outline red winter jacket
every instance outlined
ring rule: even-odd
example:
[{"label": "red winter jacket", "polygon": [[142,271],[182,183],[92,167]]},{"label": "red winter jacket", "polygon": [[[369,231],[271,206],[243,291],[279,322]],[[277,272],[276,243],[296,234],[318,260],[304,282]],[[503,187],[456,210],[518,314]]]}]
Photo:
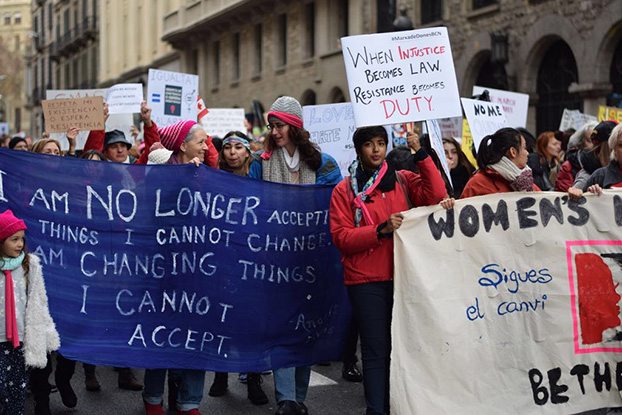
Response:
[{"label": "red winter jacket", "polygon": [[[371,196],[373,203],[367,204],[373,223],[369,224],[362,219],[359,227],[355,227],[353,204],[354,193],[351,188],[351,182],[349,177],[338,183],[332,194],[330,210],[330,228],[334,243],[341,250],[344,269],[344,284],[349,285],[392,280],[394,271],[393,250],[393,239],[377,238],[376,229],[378,225],[386,221],[391,214],[408,210],[408,204],[402,187],[397,183],[392,191],[384,193],[376,188]],[[417,163],[421,175],[406,171],[400,171],[402,183],[410,197],[412,205],[417,206],[433,205],[440,202],[446,195],[445,185],[431,158],[429,157]]]},{"label": "red winter jacket", "polygon": [[562,164],[557,176],[554,190],[561,192],[567,192],[569,188],[573,186],[575,179],[575,174],[573,171],[573,167],[570,161],[566,161]]},{"label": "red winter jacket", "polygon": [[[468,181],[461,195],[460,199],[477,196],[500,193],[512,192],[515,190],[511,187],[510,183],[497,172],[490,169],[479,169]],[[540,191],[540,188],[534,184],[532,189],[535,191]]]}]

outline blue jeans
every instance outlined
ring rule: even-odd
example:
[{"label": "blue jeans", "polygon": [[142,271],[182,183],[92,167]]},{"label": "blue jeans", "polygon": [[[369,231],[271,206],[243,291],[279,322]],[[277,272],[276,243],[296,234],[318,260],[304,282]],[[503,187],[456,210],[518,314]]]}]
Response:
[{"label": "blue jeans", "polygon": [[303,403],[307,394],[310,379],[311,369],[310,367],[292,367],[290,368],[282,368],[274,370],[273,372],[275,388],[275,395],[277,403],[287,400]]},{"label": "blue jeans", "polygon": [[[203,395],[205,376],[205,372],[201,370],[197,370],[183,369],[177,370],[169,369],[169,377],[174,378],[179,385],[177,401],[177,410],[182,411],[188,411],[199,407]],[[163,400],[164,387],[167,369],[145,369],[143,398],[147,403],[155,405],[161,404]]]},{"label": "blue jeans", "polygon": [[365,397],[367,406],[367,415],[382,415],[389,414],[389,378],[391,343],[391,323],[393,303],[393,280],[384,282],[373,282],[347,286],[348,293],[354,314],[357,321],[360,335]]}]

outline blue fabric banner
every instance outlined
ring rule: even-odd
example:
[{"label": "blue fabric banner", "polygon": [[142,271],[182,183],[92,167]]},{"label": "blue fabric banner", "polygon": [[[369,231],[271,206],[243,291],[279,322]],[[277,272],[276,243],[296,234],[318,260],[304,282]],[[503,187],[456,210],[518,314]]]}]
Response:
[{"label": "blue fabric banner", "polygon": [[152,368],[192,368],[220,371],[259,371],[340,359],[344,335],[350,319],[350,310],[342,278],[340,254],[332,244],[328,223],[328,210],[332,186],[295,186],[258,181],[195,165],[135,166],[5,150],[0,150],[0,211],[10,209],[27,223],[27,242],[30,252],[41,256],[52,316],[61,336],[61,353],[68,358],[95,364]]}]

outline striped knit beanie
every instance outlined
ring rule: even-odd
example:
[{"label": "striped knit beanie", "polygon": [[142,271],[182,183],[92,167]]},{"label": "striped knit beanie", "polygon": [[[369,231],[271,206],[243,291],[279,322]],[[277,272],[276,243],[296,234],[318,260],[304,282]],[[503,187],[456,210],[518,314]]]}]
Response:
[{"label": "striped knit beanie", "polygon": [[171,125],[158,129],[162,145],[175,153],[177,153],[192,127],[197,124],[195,121],[189,120],[179,121]]},{"label": "striped knit beanie", "polygon": [[303,128],[303,112],[300,103],[295,98],[288,96],[282,96],[273,103],[268,114],[268,121],[272,117],[276,118],[286,123],[301,129]]}]

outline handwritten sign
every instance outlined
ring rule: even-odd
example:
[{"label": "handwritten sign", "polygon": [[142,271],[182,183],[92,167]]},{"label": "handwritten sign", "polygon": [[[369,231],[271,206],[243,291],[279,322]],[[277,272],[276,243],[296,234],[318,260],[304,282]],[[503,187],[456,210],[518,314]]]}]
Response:
[{"label": "handwritten sign", "polygon": [[208,168],[189,165],[167,166],[145,166],[95,162],[0,149],[0,211],[10,209],[27,223],[28,249],[42,259],[51,312],[61,336],[61,353],[68,358],[97,364],[154,368],[176,367],[223,371],[259,371],[294,365],[306,365],[339,358],[350,317],[349,305],[343,282],[340,254],[332,244],[327,218],[332,186],[289,186],[254,180]]},{"label": "handwritten sign", "polygon": [[197,116],[196,105],[198,93],[199,76],[195,75],[153,69],[149,69],[148,96],[148,105],[152,110],[152,119],[161,127],[167,126],[181,120],[196,120]]},{"label": "handwritten sign", "polygon": [[441,129],[443,137],[451,137],[455,139],[460,143],[462,142],[463,118],[461,117],[452,117],[450,118],[445,118],[437,120]]},{"label": "handwritten sign", "polygon": [[622,123],[622,108],[611,107],[603,106],[599,106],[598,117],[598,122],[602,121],[613,120],[619,123]]},{"label": "handwritten sign", "polygon": [[622,344],[619,285],[622,281],[622,193],[606,192],[600,197],[591,195],[574,203],[561,193],[520,193],[514,192],[459,200],[453,210],[446,211],[438,207],[417,208],[407,212],[402,225],[395,235],[395,299],[392,324],[391,409],[399,414],[562,414],[595,413],[622,406],[622,398],[619,392]]},{"label": "handwritten sign", "polygon": [[447,178],[452,186],[453,188],[453,184],[451,178],[450,171],[444,149],[442,138],[443,138],[440,126],[437,120],[426,120],[427,131],[429,135],[432,148],[435,150],[441,162],[442,167],[445,173]]},{"label": "handwritten sign", "polygon": [[46,124],[46,130],[50,132],[66,132],[72,127],[76,127],[82,130],[104,130],[104,123],[103,100],[101,97],[86,97],[84,98],[45,100],[41,102]]},{"label": "handwritten sign", "polygon": [[484,92],[484,90],[488,90],[491,102],[502,106],[509,127],[515,128],[522,127],[526,127],[529,104],[529,95],[521,93],[513,92],[478,86],[473,86],[473,95],[478,95]]},{"label": "handwritten sign", "polygon": [[303,106],[303,119],[305,128],[310,134],[310,139],[321,148],[322,152],[327,153],[334,157],[338,163],[343,177],[346,177],[350,175],[348,168],[355,159],[356,155],[352,138],[353,134],[356,129],[354,122],[354,115],[351,103],[339,103],[335,104]]},{"label": "handwritten sign", "polygon": [[351,94],[356,127],[393,124],[439,118],[461,116],[457,83],[447,29],[442,27],[419,30],[345,37],[341,39],[350,93]]},{"label": "handwritten sign", "polygon": [[140,113],[141,109],[141,104],[143,100],[143,88],[142,84],[118,84],[109,88],[106,95],[106,101],[109,107],[109,114],[115,114]]},{"label": "handwritten sign", "polygon": [[466,117],[462,122],[462,137],[461,148],[463,152],[469,161],[473,166],[477,167],[477,161],[474,155],[476,151],[474,146],[473,139]]},{"label": "handwritten sign", "polygon": [[244,124],[245,117],[244,108],[210,108],[209,113],[201,119],[201,124],[208,135],[215,137],[224,137],[229,131],[237,131],[246,132],[245,122]]},{"label": "handwritten sign", "polygon": [[564,131],[572,128],[576,130],[580,129],[586,123],[594,121],[595,122],[597,121],[597,117],[582,113],[578,110],[570,110],[565,108],[563,112],[561,121],[560,122],[559,130]]},{"label": "handwritten sign", "polygon": [[493,134],[501,128],[508,127],[504,112],[500,104],[496,104],[484,101],[461,98],[462,104],[470,129],[476,152],[481,142],[485,136]]},{"label": "handwritten sign", "polygon": [[[46,90],[46,100],[90,97],[99,96],[105,98],[108,89],[78,89],[76,90]],[[129,142],[133,141],[130,132],[131,127],[133,124],[133,114],[110,114],[106,123],[106,131],[118,130],[122,131]],[[66,131],[61,133],[51,133],[49,137],[59,141],[63,150],[68,150],[68,142],[66,138]],[[80,131],[76,139],[76,149],[83,149],[90,131]]]}]

